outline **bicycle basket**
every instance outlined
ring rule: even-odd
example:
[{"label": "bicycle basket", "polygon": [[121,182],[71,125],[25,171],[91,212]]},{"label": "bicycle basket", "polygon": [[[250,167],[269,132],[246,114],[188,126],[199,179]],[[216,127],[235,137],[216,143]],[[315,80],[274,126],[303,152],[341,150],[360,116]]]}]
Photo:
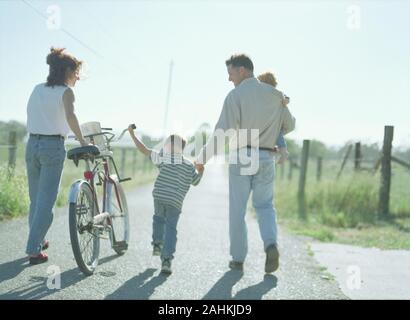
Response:
[{"label": "bicycle basket", "polygon": [[91,143],[92,143],[98,147],[100,151],[103,151],[107,149],[107,147],[106,142],[104,136],[100,133],[102,133],[100,122],[88,122],[81,125],[81,130],[83,134],[83,136],[93,135],[95,136],[85,138],[86,142]]}]

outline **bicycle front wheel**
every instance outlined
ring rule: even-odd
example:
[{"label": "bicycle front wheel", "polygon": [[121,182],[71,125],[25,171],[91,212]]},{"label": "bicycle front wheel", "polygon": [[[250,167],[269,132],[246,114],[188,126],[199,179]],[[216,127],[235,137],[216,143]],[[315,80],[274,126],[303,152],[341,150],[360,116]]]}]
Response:
[{"label": "bicycle front wheel", "polygon": [[121,255],[125,253],[128,247],[129,239],[129,220],[128,207],[124,191],[121,185],[116,181],[115,185],[111,182],[108,187],[107,200],[107,209],[110,214],[112,227],[112,231],[110,235],[112,246],[114,250],[117,254]]},{"label": "bicycle front wheel", "polygon": [[69,222],[70,236],[73,253],[78,266],[83,273],[87,275],[92,275],[97,266],[100,246],[100,241],[98,233],[93,224],[93,217],[97,212],[92,191],[87,183],[82,183],[75,203],[70,203],[69,210]]}]

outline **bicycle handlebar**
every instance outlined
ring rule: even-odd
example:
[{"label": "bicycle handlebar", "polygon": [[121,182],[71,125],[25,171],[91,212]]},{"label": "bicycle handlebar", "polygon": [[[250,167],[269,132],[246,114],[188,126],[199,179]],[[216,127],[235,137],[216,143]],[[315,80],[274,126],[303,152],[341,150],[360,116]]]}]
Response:
[{"label": "bicycle handlebar", "polygon": [[[124,129],[118,137],[119,138],[114,139],[115,136],[116,135],[110,132],[102,132],[94,134],[86,135],[85,134],[84,138],[89,138],[97,136],[104,135],[107,140],[107,143],[115,142],[120,140],[124,135],[127,130],[128,132],[128,128]],[[114,130],[111,128],[100,128],[103,130],[109,131]],[[76,140],[77,140],[75,135],[71,135],[67,137],[69,138],[73,138]],[[136,125],[134,124],[132,124],[132,128],[135,129],[136,129]],[[107,135],[109,135],[112,137],[107,137]]]}]

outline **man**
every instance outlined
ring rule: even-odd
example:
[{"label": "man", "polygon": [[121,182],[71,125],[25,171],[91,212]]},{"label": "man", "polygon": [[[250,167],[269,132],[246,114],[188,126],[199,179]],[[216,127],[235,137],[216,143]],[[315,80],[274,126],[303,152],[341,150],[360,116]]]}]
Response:
[{"label": "man", "polygon": [[[279,255],[277,239],[276,213],[273,204],[274,161],[274,147],[281,129],[285,135],[295,128],[295,119],[287,109],[282,106],[284,95],[272,86],[256,79],[253,74],[253,64],[250,58],[242,53],[231,57],[226,62],[229,79],[236,87],[230,91],[225,99],[222,111],[213,134],[199,154],[196,164],[199,169],[214,155],[215,143],[217,132],[230,132],[228,136],[236,135],[235,145],[230,144],[231,151],[236,148],[236,158],[230,157],[230,160],[238,158],[237,153],[245,153],[247,157],[256,153],[257,168],[246,173],[243,162],[230,161],[229,170],[229,218],[230,252],[232,259],[229,264],[230,269],[242,270],[247,253],[247,230],[245,220],[247,202],[252,189],[252,202],[257,214],[259,227],[266,254],[265,273],[271,273],[277,270],[279,266]],[[247,133],[244,139],[239,131],[251,131],[251,139]],[[256,140],[253,132],[257,131]]]}]

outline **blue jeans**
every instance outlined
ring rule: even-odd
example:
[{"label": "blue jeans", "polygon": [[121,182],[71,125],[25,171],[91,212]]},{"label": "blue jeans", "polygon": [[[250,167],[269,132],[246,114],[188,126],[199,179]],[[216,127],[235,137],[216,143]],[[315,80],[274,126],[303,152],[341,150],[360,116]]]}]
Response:
[{"label": "blue jeans", "polygon": [[281,131],[279,135],[276,143],[279,148],[287,148],[287,146],[286,142],[284,138],[283,132]]},{"label": "blue jeans", "polygon": [[47,232],[53,220],[53,214],[52,210],[56,200],[63,168],[66,152],[64,146],[64,140],[56,137],[44,137],[38,138],[30,137],[26,147],[26,156],[25,154],[29,189],[30,204],[29,223],[29,232],[26,253],[30,255],[35,255],[39,254]]},{"label": "blue jeans", "polygon": [[181,211],[175,207],[167,204],[162,203],[154,199],[154,206],[153,227],[153,240],[152,244],[158,244],[163,245],[161,256],[161,260],[168,259],[172,260],[176,249],[177,237],[177,225]]},{"label": "blue jeans", "polygon": [[[247,230],[245,218],[247,203],[252,190],[252,203],[257,215],[257,219],[259,226],[260,234],[264,244],[264,249],[273,244],[277,246],[277,232],[276,211],[273,205],[273,188],[275,169],[273,155],[272,151],[263,150],[259,150],[259,166],[255,174],[249,175],[241,175],[242,164],[229,164],[229,223],[230,245],[230,253],[234,261],[243,262],[246,257],[248,248],[247,241]],[[250,149],[247,150],[249,155]]]}]

